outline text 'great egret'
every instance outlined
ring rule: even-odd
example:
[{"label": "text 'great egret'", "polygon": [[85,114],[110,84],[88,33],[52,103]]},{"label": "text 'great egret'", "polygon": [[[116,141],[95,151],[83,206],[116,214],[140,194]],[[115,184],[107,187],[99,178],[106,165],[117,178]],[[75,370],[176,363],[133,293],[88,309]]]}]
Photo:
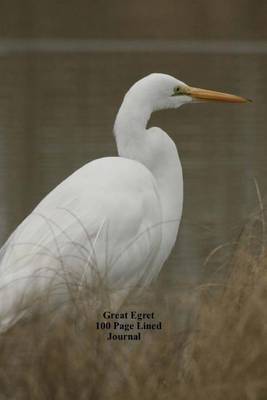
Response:
[{"label": "text 'great egret'", "polygon": [[[154,73],[140,80],[132,86],[125,96],[116,118],[114,130],[119,156],[102,158],[90,162],[75,172],[50,192],[12,234],[0,252],[0,326],[6,327],[23,315],[23,300],[32,292],[41,293],[51,286],[50,298],[56,305],[68,296],[67,282],[82,286],[84,281],[92,281],[97,277],[102,278],[120,303],[131,288],[148,286],[155,279],[174,246],[182,214],[183,196],[183,183],[182,170],[176,146],[169,136],[161,128],[154,127],[147,129],[146,126],[152,112],[169,108],[177,108],[184,104],[199,101],[209,101],[243,103],[249,101],[239,96],[191,87],[169,75]],[[14,311],[19,303],[21,307],[21,313]]]}]

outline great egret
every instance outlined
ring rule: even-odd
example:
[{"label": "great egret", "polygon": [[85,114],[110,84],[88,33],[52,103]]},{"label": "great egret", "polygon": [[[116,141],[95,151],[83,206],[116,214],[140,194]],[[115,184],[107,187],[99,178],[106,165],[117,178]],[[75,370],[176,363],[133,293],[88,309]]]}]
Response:
[{"label": "great egret", "polygon": [[153,73],[136,82],[126,94],[116,118],[114,130],[119,156],[98,159],[90,162],[75,172],[50,192],[12,234],[0,252],[0,311],[1,325],[6,326],[16,319],[19,313],[15,314],[15,305],[22,304],[26,295],[33,291],[41,294],[49,285],[54,288],[51,292],[51,297],[55,303],[68,293],[66,282],[74,281],[80,285],[86,280],[91,281],[97,276],[105,280],[109,288],[122,299],[131,288],[148,285],[158,274],[174,246],[182,214],[183,196],[183,183],[182,170],[176,147],[171,138],[160,128],[154,127],[147,129],[146,125],[153,111],[171,108],[177,108],[186,103],[197,101],[216,101],[238,103],[244,103],[248,100],[238,96],[191,87],[171,76],[158,73]]}]

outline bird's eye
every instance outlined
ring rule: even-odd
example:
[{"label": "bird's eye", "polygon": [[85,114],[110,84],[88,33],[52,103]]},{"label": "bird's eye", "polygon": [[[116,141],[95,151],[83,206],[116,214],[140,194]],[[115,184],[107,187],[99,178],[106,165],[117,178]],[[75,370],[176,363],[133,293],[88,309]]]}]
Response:
[{"label": "bird's eye", "polygon": [[176,87],[175,86],[174,91],[173,95],[175,96],[176,95],[182,95],[183,93],[182,89],[180,88],[182,87]]}]

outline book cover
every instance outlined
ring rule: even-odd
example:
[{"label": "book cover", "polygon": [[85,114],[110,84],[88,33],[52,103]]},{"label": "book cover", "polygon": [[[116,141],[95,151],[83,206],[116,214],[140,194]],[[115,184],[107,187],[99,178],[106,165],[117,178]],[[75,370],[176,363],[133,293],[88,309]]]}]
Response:
[{"label": "book cover", "polygon": [[15,0],[1,3],[0,24],[0,221],[0,399],[10,399],[149,400],[194,399],[264,400],[267,396],[266,288],[266,218],[265,211],[266,169],[265,98],[267,51],[266,2],[253,0],[229,2],[205,0],[200,2],[147,0],[143,2],[90,0],[21,2]]}]

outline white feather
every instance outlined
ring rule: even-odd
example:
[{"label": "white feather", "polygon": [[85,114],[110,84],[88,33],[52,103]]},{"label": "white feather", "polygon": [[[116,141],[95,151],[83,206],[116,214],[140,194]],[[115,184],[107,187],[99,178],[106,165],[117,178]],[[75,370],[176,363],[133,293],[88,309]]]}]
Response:
[{"label": "white feather", "polygon": [[124,100],[117,117],[114,130],[119,153],[119,157],[102,158],[89,163],[74,173],[49,193],[33,211],[18,227],[0,251],[0,314],[3,326],[14,317],[12,313],[17,303],[23,304],[23,299],[33,291],[41,293],[51,284],[58,289],[53,292],[54,302],[60,302],[61,297],[65,299],[68,292],[64,280],[78,282],[81,286],[84,281],[91,281],[97,276],[102,278],[113,292],[123,291],[124,295],[136,285],[146,286],[157,276],[163,264],[168,257],[175,242],[181,217],[183,197],[183,184],[182,171],[176,147],[167,134],[158,128],[145,129],[151,113],[156,109],[168,107],[177,107],[189,100],[171,96],[175,86],[182,83],[174,78],[161,74],[153,74],[141,80],[130,89]]}]

